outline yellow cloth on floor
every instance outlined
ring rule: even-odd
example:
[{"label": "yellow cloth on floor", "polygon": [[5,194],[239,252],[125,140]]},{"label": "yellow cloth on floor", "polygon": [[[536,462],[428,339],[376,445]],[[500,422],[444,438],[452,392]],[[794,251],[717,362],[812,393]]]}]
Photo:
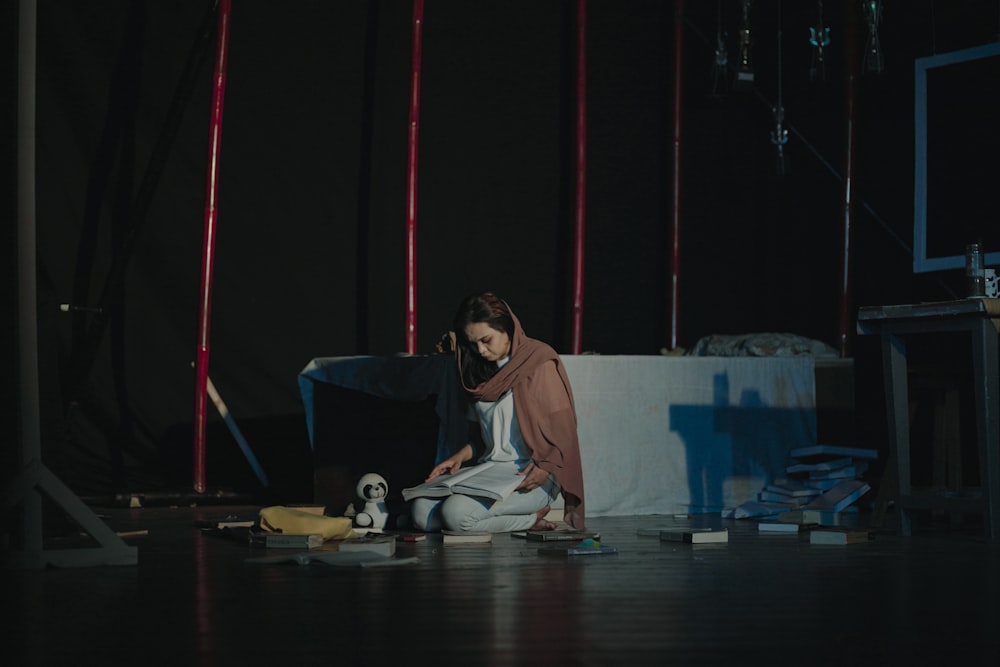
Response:
[{"label": "yellow cloth on floor", "polygon": [[296,509],[283,506],[273,506],[260,509],[261,527],[265,530],[290,534],[320,534],[325,540],[346,538],[352,534],[352,520],[347,517],[336,517],[322,516]]}]

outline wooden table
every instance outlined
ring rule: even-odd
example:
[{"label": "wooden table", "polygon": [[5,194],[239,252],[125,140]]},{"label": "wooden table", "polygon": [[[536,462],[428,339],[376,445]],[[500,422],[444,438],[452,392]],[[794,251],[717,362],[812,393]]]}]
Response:
[{"label": "wooden table", "polygon": [[[965,299],[953,301],[866,307],[859,308],[857,327],[860,334],[880,335],[891,454],[896,461],[897,481],[896,504],[900,511],[902,535],[911,535],[910,509],[936,509],[958,512],[983,512],[986,540],[993,542],[1000,540],[1000,407],[1000,366],[998,362],[998,338],[997,319],[1000,315],[1000,299]],[[911,477],[907,351],[903,336],[928,333],[961,333],[970,335],[976,415],[981,493],[979,497],[915,494],[911,486]]]}]

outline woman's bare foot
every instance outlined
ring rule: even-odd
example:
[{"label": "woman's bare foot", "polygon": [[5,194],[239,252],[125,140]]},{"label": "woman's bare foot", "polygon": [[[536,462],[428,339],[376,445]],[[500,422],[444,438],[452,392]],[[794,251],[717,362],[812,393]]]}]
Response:
[{"label": "woman's bare foot", "polygon": [[548,514],[551,509],[551,507],[547,505],[536,513],[538,518],[532,528],[532,530],[539,531],[555,530],[556,526],[553,522],[547,521],[544,517]]},{"label": "woman's bare foot", "polygon": [[583,519],[574,511],[564,513],[564,521],[572,528],[576,531],[584,531]]}]

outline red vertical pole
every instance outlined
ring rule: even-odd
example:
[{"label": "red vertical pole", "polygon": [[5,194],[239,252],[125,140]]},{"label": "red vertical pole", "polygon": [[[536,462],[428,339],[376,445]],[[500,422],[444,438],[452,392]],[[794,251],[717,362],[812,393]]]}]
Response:
[{"label": "red vertical pole", "polygon": [[577,0],[576,66],[576,171],[575,220],[572,332],[571,354],[580,354],[582,350],[582,330],[584,271],[586,193],[587,104],[587,82],[586,33],[587,5],[586,0]]},{"label": "red vertical pole", "polygon": [[683,68],[683,20],[684,0],[675,0],[674,28],[674,98],[672,146],[673,150],[672,175],[671,235],[670,260],[670,315],[669,350],[677,349],[678,343],[679,279],[680,245],[681,179],[681,149]]},{"label": "red vertical pole", "polygon": [[201,493],[205,491],[205,431],[206,417],[212,275],[216,235],[218,176],[228,45],[231,5],[231,0],[219,0],[218,7],[216,53],[210,127],[206,196],[198,324],[198,341],[195,366],[196,373],[193,474],[195,491]]},{"label": "red vertical pole", "polygon": [[411,91],[408,136],[407,185],[406,202],[406,296],[405,345],[407,354],[416,354],[416,283],[417,279],[416,264],[417,175],[418,155],[419,115],[421,62],[422,54],[422,29],[424,0],[413,0],[413,21],[411,75]]},{"label": "red vertical pole", "polygon": [[843,225],[842,233],[843,249],[839,321],[839,349],[841,357],[850,357],[852,340],[853,280],[853,227],[852,223],[854,206],[852,194],[855,157],[855,130],[857,79],[859,71],[859,62],[856,37],[858,21],[856,3],[848,2],[847,18],[845,32],[846,83],[845,124],[845,163],[843,185],[842,219]]}]

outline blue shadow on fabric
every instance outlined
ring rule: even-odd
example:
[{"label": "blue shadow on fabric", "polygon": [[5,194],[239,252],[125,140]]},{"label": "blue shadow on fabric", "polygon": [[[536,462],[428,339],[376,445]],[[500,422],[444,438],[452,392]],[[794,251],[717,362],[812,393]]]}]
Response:
[{"label": "blue shadow on fabric", "polygon": [[[727,374],[716,374],[713,379],[713,405],[671,405],[670,410],[671,429],[683,439],[687,462],[687,475],[690,493],[690,508],[693,513],[716,512],[751,499],[756,500],[756,493],[766,484],[783,475],[792,448],[815,443],[816,425],[815,410],[773,407],[764,404],[757,390],[747,389],[741,393],[737,406],[729,403],[729,382]],[[802,433],[812,434],[811,442],[802,442]]]}]

